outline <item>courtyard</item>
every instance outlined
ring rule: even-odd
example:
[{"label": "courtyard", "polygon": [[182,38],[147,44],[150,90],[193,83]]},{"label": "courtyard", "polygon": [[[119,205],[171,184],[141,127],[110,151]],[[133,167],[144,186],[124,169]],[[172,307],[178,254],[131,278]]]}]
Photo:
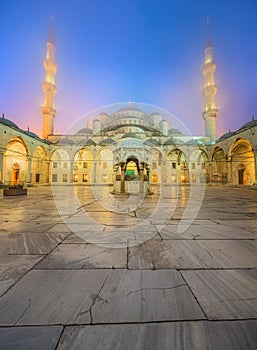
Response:
[{"label": "courtyard", "polygon": [[107,186],[76,186],[36,187],[28,188],[28,196],[0,198],[0,348],[8,350],[17,349],[49,350],[92,349],[184,349],[192,350],[211,349],[241,350],[257,348],[257,191],[247,187],[214,185],[203,186],[172,186],[154,187],[152,195],[111,195]]}]

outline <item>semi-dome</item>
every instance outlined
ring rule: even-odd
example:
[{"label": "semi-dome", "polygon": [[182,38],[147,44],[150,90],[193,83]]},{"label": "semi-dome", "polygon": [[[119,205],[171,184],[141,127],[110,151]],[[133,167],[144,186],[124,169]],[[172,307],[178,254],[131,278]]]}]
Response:
[{"label": "semi-dome", "polygon": [[129,107],[125,107],[121,109],[116,112],[117,113],[125,111],[134,111],[142,113],[144,113],[143,111],[135,107],[127,106]]},{"label": "semi-dome", "polygon": [[123,148],[144,148],[144,145],[140,140],[136,139],[129,139],[127,140],[126,140],[120,143],[120,147]]},{"label": "semi-dome", "polygon": [[8,119],[2,117],[1,119],[0,117],[0,123],[5,125],[11,127],[18,129],[20,129],[15,123]]},{"label": "semi-dome", "polygon": [[121,138],[139,138],[136,133],[128,132],[129,133],[125,133]]}]

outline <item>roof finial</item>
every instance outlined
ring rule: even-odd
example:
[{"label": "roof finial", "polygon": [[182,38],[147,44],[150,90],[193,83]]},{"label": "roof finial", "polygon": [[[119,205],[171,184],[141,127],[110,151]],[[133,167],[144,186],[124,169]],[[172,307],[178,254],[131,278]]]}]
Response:
[{"label": "roof finial", "polygon": [[55,44],[54,35],[54,15],[52,14],[51,18],[51,22],[49,34],[48,39],[48,43],[50,43],[54,45]]},{"label": "roof finial", "polygon": [[210,30],[210,19],[208,16],[206,20],[207,27],[207,31],[206,44],[206,48],[211,47],[212,47],[212,44]]}]

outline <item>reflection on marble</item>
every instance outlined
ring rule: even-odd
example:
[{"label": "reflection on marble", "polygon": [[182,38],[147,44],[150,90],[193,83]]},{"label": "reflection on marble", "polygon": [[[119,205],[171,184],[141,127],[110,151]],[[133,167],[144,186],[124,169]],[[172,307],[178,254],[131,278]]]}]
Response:
[{"label": "reflection on marble", "polygon": [[91,244],[81,243],[83,244],[61,244],[38,264],[36,268],[39,269],[74,269],[107,268],[127,268],[127,249],[115,249],[107,248]]},{"label": "reflection on marble", "polygon": [[161,237],[165,240],[170,239],[208,239],[212,240],[223,239],[234,239],[232,240],[241,239],[257,239],[257,234],[251,229],[247,227],[243,228],[241,227],[222,224],[197,224],[194,222],[187,230],[182,233],[178,233],[178,225],[167,225],[159,232]]},{"label": "reflection on marble", "polygon": [[39,233],[23,232],[24,233],[17,232],[9,233],[3,232],[5,233],[0,233],[0,254],[47,254],[63,240],[69,233],[43,233],[37,232]]},{"label": "reflection on marble", "polygon": [[257,321],[214,322],[207,321],[185,322],[138,324],[106,325],[90,326],[66,327],[62,336],[57,350],[82,350],[86,349],[109,350],[123,350],[140,349],[155,350],[159,349],[166,350],[222,350],[220,349],[229,350],[255,350],[257,342]]},{"label": "reflection on marble", "polygon": [[0,296],[6,292],[16,281],[42,259],[42,256],[38,255],[1,255],[0,258]]},{"label": "reflection on marble", "polygon": [[0,328],[0,338],[1,344],[0,346],[1,350],[31,350],[29,349],[38,350],[55,350],[60,336],[63,329],[63,326],[52,326],[48,327],[12,327]]},{"label": "reflection on marble", "polygon": [[220,240],[211,241],[207,240],[175,240],[155,241],[151,240],[139,245],[129,248],[128,265],[128,269],[163,269],[168,268],[187,269],[210,268],[236,268],[240,267],[244,268],[257,267],[257,241],[249,241],[245,240],[241,241],[236,240],[232,241]]},{"label": "reflection on marble", "polygon": [[[154,187],[154,194],[139,201],[135,195],[131,204],[126,196],[115,196],[115,203],[109,202],[105,195],[111,189],[103,186],[69,186],[69,192],[75,191],[78,201],[75,206],[71,206],[72,202],[61,185],[56,189],[61,195],[60,203],[62,219],[56,209],[51,187],[29,188],[27,198],[0,198],[0,326],[0,348],[13,349],[67,349],[145,349],[232,350],[255,349],[257,342],[257,215],[256,191],[250,191],[246,188],[216,187],[206,187],[203,201],[197,217],[183,233],[178,233],[179,220],[184,214],[190,190],[189,186],[166,187],[161,202],[158,185]],[[192,211],[183,220],[185,228],[191,222]]]}]

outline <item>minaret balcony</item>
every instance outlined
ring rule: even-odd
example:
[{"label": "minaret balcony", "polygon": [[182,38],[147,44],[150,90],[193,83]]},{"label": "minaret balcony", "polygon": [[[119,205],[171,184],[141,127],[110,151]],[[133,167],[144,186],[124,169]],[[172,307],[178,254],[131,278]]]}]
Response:
[{"label": "minaret balcony", "polygon": [[48,93],[52,93],[50,94],[55,95],[57,93],[57,89],[55,85],[53,83],[45,81],[44,83],[43,81],[42,88],[45,94]]},{"label": "minaret balcony", "polygon": [[51,115],[49,116],[55,117],[56,113],[56,110],[52,107],[44,105],[42,105],[40,109],[41,109],[41,113],[44,115]]},{"label": "minaret balcony", "polygon": [[218,109],[216,108],[211,108],[213,109],[209,109],[203,112],[203,119],[212,118],[216,118],[218,114]]}]

